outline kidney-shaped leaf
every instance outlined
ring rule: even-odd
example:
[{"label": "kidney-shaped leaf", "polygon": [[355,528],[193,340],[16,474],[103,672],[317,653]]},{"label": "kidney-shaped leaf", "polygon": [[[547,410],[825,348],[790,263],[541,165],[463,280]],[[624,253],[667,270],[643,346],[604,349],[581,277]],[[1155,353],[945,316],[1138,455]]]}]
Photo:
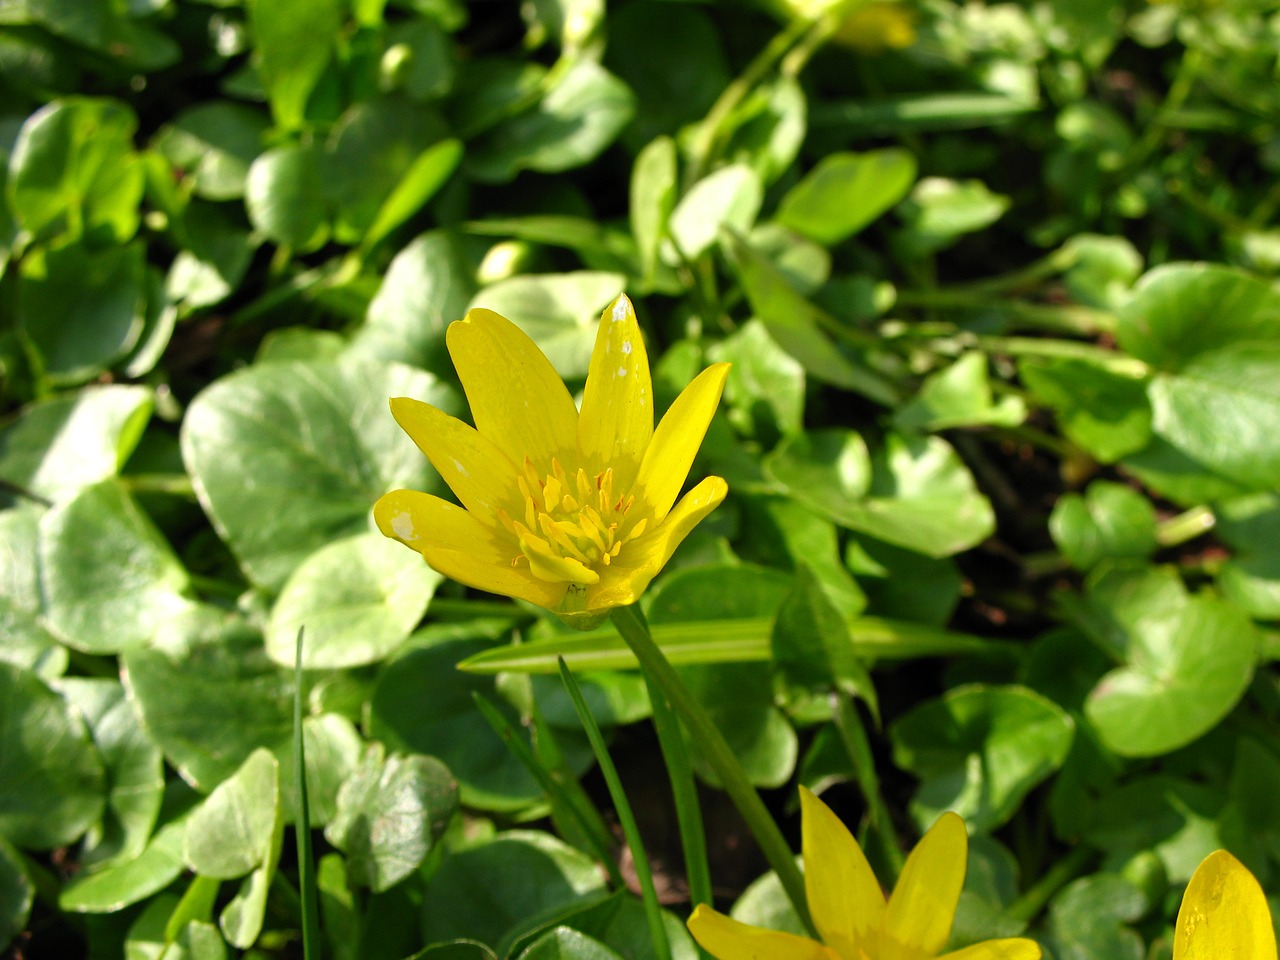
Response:
[{"label": "kidney-shaped leaf", "polygon": [[1239,607],[1215,598],[1201,596],[1185,598],[1182,604],[1163,601],[1135,614],[1128,625],[1127,664],[1105,675],[1085,702],[1085,714],[1109,749],[1122,756],[1157,756],[1185,745],[1214,727],[1237,703],[1251,679],[1260,641],[1257,631]]},{"label": "kidney-shaped leaf", "polygon": [[422,617],[441,576],[416,557],[379,534],[367,533],[330,543],[305,559],[286,583],[272,611],[266,634],[267,654],[285,667],[294,663],[298,629],[305,629],[303,664],[306,669],[353,667],[381,660],[404,641]]},{"label": "kidney-shaped leaf", "polygon": [[1068,754],[1075,730],[1070,716],[1055,704],[1024,687],[972,685],[951,690],[942,697],[919,705],[890,727],[895,762],[923,781],[911,805],[913,816],[922,827],[930,826],[943,811],[952,810],[964,817],[972,829],[986,833],[1008,821],[1028,792],[1061,766]]},{"label": "kidney-shaped leaf", "polygon": [[99,818],[104,805],[105,787],[103,766],[78,714],[58,695],[30,673],[0,661],[0,834],[15,844],[30,849],[47,849],[71,843]]},{"label": "kidney-shaped leaf", "polygon": [[777,215],[778,221],[818,242],[829,246],[848,238],[885,212],[905,196],[915,178],[917,165],[913,155],[902,148],[887,148],[863,153],[839,153],[828,155],[782,198]]},{"label": "kidney-shaped leaf", "polygon": [[426,460],[390,416],[387,398],[407,395],[456,414],[460,405],[456,392],[422,371],[400,365],[347,362],[271,364],[249,368],[220,379],[194,399],[183,426],[183,456],[203,506],[253,582],[277,591],[306,556],[337,538],[367,530],[370,507],[381,494],[398,487],[442,491]]},{"label": "kidney-shaped leaf", "polygon": [[457,805],[457,785],[447,767],[432,756],[392,754],[388,757],[382,744],[369,744],[359,765],[344,782],[338,794],[337,813],[325,829],[325,837],[346,854],[350,881],[379,893],[390,888],[418,868],[441,835]]}]

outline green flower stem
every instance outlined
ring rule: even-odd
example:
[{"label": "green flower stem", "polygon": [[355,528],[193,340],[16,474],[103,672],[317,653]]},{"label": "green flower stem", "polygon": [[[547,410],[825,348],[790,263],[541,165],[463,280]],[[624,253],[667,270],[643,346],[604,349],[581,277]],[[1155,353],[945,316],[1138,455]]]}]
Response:
[{"label": "green flower stem", "polygon": [[1217,519],[1209,506],[1200,505],[1187,510],[1163,521],[1158,524],[1156,534],[1157,543],[1163,547],[1179,546],[1213,529]]},{"label": "green flower stem", "polygon": [[851,698],[838,692],[833,692],[830,697],[834,710],[835,726],[852,764],[862,793],[867,803],[871,827],[880,845],[882,855],[892,871],[895,882],[903,867],[904,859],[894,831],[891,816],[882,794],[866,730]]},{"label": "green flower stem", "polygon": [[1056,892],[1072,880],[1086,872],[1098,856],[1097,851],[1087,847],[1077,847],[1060,859],[1003,912],[1006,916],[1027,923],[1041,912]]},{"label": "green flower stem", "polygon": [[705,833],[692,765],[678,720],[668,699],[646,673],[645,678],[652,710],[653,721],[670,780],[680,833],[691,904],[712,903],[712,888]]},{"label": "green flower stem", "polygon": [[655,960],[671,960],[670,947],[667,937],[647,855],[629,802],[598,726],[572,673],[562,658],[559,664],[561,678],[572,700],[580,721],[587,735],[607,786],[633,859],[635,872],[641,891],[648,929]]},{"label": "green flower stem", "polygon": [[1038,356],[1051,358],[1078,359],[1103,365],[1111,372],[1137,379],[1150,375],[1151,369],[1147,364],[1133,357],[1089,343],[1044,338],[1024,337],[980,336],[975,338],[976,346],[993,353],[1001,353],[1016,356]]},{"label": "green flower stem", "polygon": [[807,19],[796,19],[782,32],[775,35],[771,41],[723,91],[697,129],[690,153],[691,157],[687,172],[685,189],[699,181],[712,161],[725,123],[736,108],[794,44],[813,27],[814,21]]},{"label": "green flower stem", "polygon": [[698,746],[759,844],[767,860],[776,873],[797,914],[811,933],[817,935],[808,911],[803,880],[792,853],[775,822],[742,769],[725,739],[700,703],[692,695],[654,641],[639,610],[633,605],[612,610],[613,623],[635,655],[650,681],[662,691]]}]

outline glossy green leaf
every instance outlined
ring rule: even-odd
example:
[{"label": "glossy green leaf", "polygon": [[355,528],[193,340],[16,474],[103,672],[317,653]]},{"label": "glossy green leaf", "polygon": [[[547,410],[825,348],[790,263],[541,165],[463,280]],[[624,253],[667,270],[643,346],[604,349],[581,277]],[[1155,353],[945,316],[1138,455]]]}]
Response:
[{"label": "glossy green leaf", "polygon": [[34,886],[24,872],[21,859],[17,851],[4,840],[0,838],[0,948],[6,947],[26,926],[34,899]]},{"label": "glossy green leaf", "polygon": [[1057,501],[1049,520],[1049,528],[1056,544],[1073,566],[1086,571],[1107,558],[1147,558],[1157,549],[1156,509],[1143,495],[1130,487],[1100,479],[1090,484],[1084,495],[1067,493]]},{"label": "glossy green leaf", "polygon": [[1122,756],[1157,756],[1181,747],[1213,728],[1241,698],[1251,678],[1261,638],[1242,610],[1226,601],[1207,596],[1187,596],[1176,575],[1131,567],[1102,568],[1090,583],[1089,606],[1109,634],[1121,644],[1125,663],[1102,678],[1085,704],[1085,714],[1109,749]]},{"label": "glossy green leaf", "polygon": [[878,710],[875,690],[866,667],[855,654],[847,621],[823,591],[821,584],[807,566],[800,565],[794,587],[778,610],[772,637],[772,647],[776,663],[792,683],[821,691],[838,690],[845,695],[862,697],[872,708],[873,712]]},{"label": "glossy green leaf", "polygon": [[695,260],[714,244],[722,227],[728,227],[739,233],[746,233],[754,223],[762,202],[763,188],[758,176],[749,166],[733,165],[720,169],[694,184],[680,199],[670,216],[669,227],[671,237],[682,257]]},{"label": "glossy green leaf", "polygon": [[451,369],[445,346],[445,330],[450,322],[462,318],[476,290],[474,265],[468,262],[466,246],[451,232],[431,231],[416,238],[401,250],[392,261],[369,307],[366,322],[355,333],[350,348],[351,355],[382,361],[394,360],[421,367],[443,376]]},{"label": "glossy green leaf", "polygon": [[1025,403],[1017,395],[1006,395],[994,400],[987,369],[988,361],[984,354],[975,351],[965,354],[948,367],[926,378],[918,394],[895,412],[894,421],[898,427],[932,432],[951,428],[990,425],[1010,427],[1020,424],[1026,416]]},{"label": "glossy green leaf", "polygon": [[49,511],[40,522],[41,581],[45,599],[46,619],[51,630],[72,648],[91,653],[113,653],[148,643],[163,626],[189,613],[193,603],[186,597],[189,576],[167,542],[117,480],[104,480]]},{"label": "glossy green leaf", "polygon": [[66,845],[80,837],[101,816],[106,790],[103,765],[78,713],[62,698],[33,675],[7,663],[0,663],[0,792],[0,836],[21,847],[40,850]]},{"label": "glossy green leaf", "polygon": [[[480,809],[515,810],[526,806],[540,795],[536,783],[523,767],[513,762],[507,749],[475,707],[471,696],[477,692],[496,702],[494,684],[489,678],[463,675],[454,669],[458,661],[480,649],[476,641],[458,640],[410,650],[381,669],[370,702],[370,732],[396,751],[438,757],[457,778],[460,802]],[[514,714],[508,712],[508,719],[518,723]]]},{"label": "glossy green leaf", "polygon": [[379,208],[377,216],[369,227],[361,244],[363,250],[370,250],[416,214],[447,181],[457,166],[463,154],[462,144],[456,140],[444,140],[422,152],[414,161],[400,182]]},{"label": "glossy green leaf", "polygon": [[897,388],[866,364],[843,352],[825,330],[838,322],[800,294],[774,264],[739,237],[731,235],[728,241],[730,259],[739,277],[756,316],[763,322],[771,336],[780,346],[798,360],[815,379],[857,392],[885,405],[893,405],[899,396]]},{"label": "glossy green leaf", "polygon": [[1010,198],[993,192],[980,180],[961,181],[939,177],[928,177],[918,181],[900,210],[905,224],[897,238],[903,251],[916,256],[932,253],[952,245],[962,236],[984,229],[1000,218],[1012,204]]},{"label": "glossy green leaf", "polygon": [[1064,960],[1091,960],[1102,955],[1117,960],[1141,960],[1145,955],[1141,936],[1128,925],[1141,918],[1148,907],[1139,890],[1119,876],[1101,874],[1077,880],[1059,892],[1051,902],[1049,922],[1054,954]]},{"label": "glossy green leaf", "polygon": [[805,380],[802,365],[775,343],[762,323],[754,318],[708,351],[708,360],[732,363],[722,401],[734,426],[745,435],[770,439],[778,435],[788,435],[798,432],[802,426]]},{"label": "glossy green leaf", "polygon": [[381,97],[357,103],[344,113],[332,130],[320,163],[325,194],[333,201],[335,239],[354,245],[362,245],[385,213],[384,227],[399,219],[419,199],[424,203],[456,166],[456,142],[448,139],[449,131],[435,110],[400,97]]},{"label": "glossy green leaf", "polygon": [[346,854],[350,881],[379,893],[394,886],[418,868],[439,839],[455,809],[457,787],[448,768],[434,758],[420,755],[387,754],[381,743],[368,745],[358,767],[343,784],[337,798],[337,813],[325,829],[326,838]]},{"label": "glossy green leaf", "polygon": [[1035,397],[1052,409],[1063,433],[1101,462],[1111,463],[1146,446],[1151,436],[1152,417],[1150,403],[1147,398],[1145,378],[1082,359],[1062,358],[1023,358],[1018,365],[1019,375]]},{"label": "glossy green leaf", "polygon": [[625,83],[590,59],[579,59],[570,66],[530,111],[522,113],[490,130],[467,156],[467,166],[476,178],[486,182],[506,182],[522,170],[555,173],[581,166],[598,156],[616,137],[631,118],[635,109],[634,97]]},{"label": "glossy green leaf", "polygon": [[1257,619],[1275,619],[1280,617],[1280,499],[1271,494],[1261,494],[1229,501],[1218,506],[1215,530],[1234,550],[1233,556],[1222,565],[1217,574],[1217,584],[1224,595]]},{"label": "glossy green leaf", "polygon": [[71,677],[60,681],[60,690],[84,717],[104,765],[108,784],[107,803],[102,821],[88,832],[80,859],[82,866],[91,868],[105,862],[119,863],[134,859],[145,850],[160,812],[164,791],[163,757],[160,750],[147,736],[120,683],[116,679]]},{"label": "glossy green leaf", "polygon": [[459,938],[475,939],[492,945],[503,955],[504,945],[547,912],[583,900],[602,891],[604,882],[595,864],[589,858],[546,833],[530,831],[510,831],[451,853],[426,884],[420,920],[424,937],[431,942]]},{"label": "glossy green leaf", "polygon": [[279,589],[303,559],[333,539],[368,530],[370,507],[382,493],[398,488],[441,491],[424,458],[391,417],[386,405],[389,397],[408,396],[456,413],[461,405],[455,392],[425,373],[398,364],[344,363],[271,364],[247,369],[218,380],[194,400],[184,420],[182,438],[183,457],[205,509],[251,579],[269,589]]},{"label": "glossy green leaf", "polygon": [[262,113],[245,105],[225,100],[214,100],[194,105],[178,114],[158,132],[151,145],[188,178],[196,195],[212,201],[234,200],[244,196],[249,167],[263,149],[263,141],[269,125]]},{"label": "glossy green leaf", "polygon": [[529,335],[565,379],[586,378],[600,314],[623,290],[626,278],[619,274],[595,271],[579,271],[574,273],[515,276],[483,288],[473,299],[470,306],[490,309],[511,320]]},{"label": "glossy green leaf", "polygon": [[282,128],[293,129],[302,125],[308,99],[331,57],[331,44],[342,26],[344,7],[336,0],[249,0],[247,7],[249,25],[253,33],[261,81],[267,93],[275,121]]},{"label": "glossy green leaf", "polygon": [[103,98],[71,97],[49,103],[26,119],[9,161],[9,188],[14,211],[23,229],[38,237],[66,234],[72,241],[82,238],[97,244],[128,241],[137,230],[143,189],[143,174],[131,141],[139,121],[131,108],[119,101]]},{"label": "glossy green leaf", "polygon": [[328,206],[322,173],[314,149],[302,146],[290,145],[272,148],[257,157],[249,169],[245,186],[245,204],[251,222],[256,229],[276,243],[306,252],[320,246],[328,234]]},{"label": "glossy green leaf", "polygon": [[1280,296],[1266,283],[1229,268],[1203,264],[1169,264],[1146,274],[1120,316],[1116,335],[1122,347],[1160,371],[1149,387],[1155,432],[1188,457],[1215,472],[1255,489],[1270,489],[1280,467],[1280,373]]},{"label": "glossy green leaf", "polygon": [[597,940],[571,928],[565,927],[558,927],[547,932],[517,956],[522,960],[621,960],[621,955],[612,950]]},{"label": "glossy green leaf", "polygon": [[[239,619],[204,609],[188,626],[189,634],[172,640],[172,649],[140,648],[124,654],[124,679],[132,702],[141,714],[143,727],[186,781],[207,793],[231,776],[256,748],[267,746],[283,763],[286,799],[292,792],[293,706],[293,670],[276,667],[266,656],[261,637]],[[307,750],[319,762],[322,747],[308,737]],[[312,780],[312,803],[318,805],[323,792]],[[305,724],[324,723],[324,717],[307,717]],[[338,737],[322,737],[327,744]],[[347,772],[338,772],[339,783]]]},{"label": "glossy green leaf", "polygon": [[188,867],[198,874],[219,879],[234,879],[249,873],[269,858],[278,820],[282,815],[280,804],[279,763],[269,750],[260,748],[252,753],[232,776],[217,786],[187,820],[183,857]]},{"label": "glossy green leaf", "polygon": [[167,887],[184,871],[183,850],[185,820],[178,820],[167,824],[157,831],[141,854],[131,860],[108,866],[102,870],[83,874],[72,879],[60,892],[58,903],[62,909],[79,913],[112,913],[151,897]]},{"label": "glossy green leaf", "polygon": [[116,385],[86,388],[78,392],[30,406],[0,432],[0,477],[49,500],[62,500],[99,481],[118,474],[139,440],[153,409],[152,392],[145,387]]},{"label": "glossy green leaf", "polygon": [[1065,760],[1074,735],[1074,724],[1066,711],[1024,687],[972,685],[956,688],[911,710],[889,727],[896,764],[922,779],[911,805],[912,817],[923,827],[930,826],[943,811],[952,810],[964,817],[972,829],[985,833],[1009,821],[1029,791],[1057,770]]},{"label": "glossy green leaf", "polygon": [[271,614],[266,631],[266,651],[278,663],[286,666],[293,662],[298,630],[306,628],[302,665],[307,669],[361,666],[382,659],[404,642],[421,618],[434,591],[443,578],[414,555],[408,554],[380,534],[368,533],[330,543],[303,561],[285,584]]},{"label": "glossy green leaf", "polygon": [[978,492],[971,473],[947,443],[936,437],[905,437],[890,433],[883,448],[871,458],[869,479],[865,448],[856,434],[833,432],[783,445],[769,462],[768,471],[789,493],[838,524],[932,557],[944,557],[976,545],[994,530],[994,516],[988,500]]},{"label": "glossy green leaf", "polygon": [[889,209],[905,196],[915,179],[917,164],[914,156],[902,148],[886,148],[862,153],[836,153],[827,155],[794,187],[780,200],[777,221],[826,246],[837,244],[855,234]]},{"label": "glossy green leaf", "polygon": [[39,357],[39,369],[54,382],[70,384],[90,380],[127,355],[139,341],[146,319],[145,246],[139,242],[95,252],[80,244],[37,250],[22,261],[17,313],[20,327]]},{"label": "glossy green leaf", "polygon": [[638,250],[645,278],[651,278],[656,268],[662,239],[666,236],[669,220],[676,201],[677,179],[677,156],[675,142],[666,136],[654,139],[637,155],[632,169],[630,185],[630,225]]}]

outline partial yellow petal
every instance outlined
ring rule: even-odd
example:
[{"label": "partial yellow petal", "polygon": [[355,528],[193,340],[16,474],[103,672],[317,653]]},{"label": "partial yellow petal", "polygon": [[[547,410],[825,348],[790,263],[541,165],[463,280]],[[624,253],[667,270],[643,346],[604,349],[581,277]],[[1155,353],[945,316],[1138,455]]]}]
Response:
[{"label": "partial yellow petal", "polygon": [[967,832],[964,822],[958,815],[949,812],[942,815],[909,855],[889,902],[881,960],[904,960],[921,956],[935,957],[949,937],[967,866]]},{"label": "partial yellow petal", "polygon": [[940,960],[1040,960],[1042,953],[1040,945],[1032,940],[1024,938],[1009,938],[982,942],[944,955]]},{"label": "partial yellow petal", "polygon": [[839,960],[832,950],[813,940],[787,933],[762,929],[739,922],[704,905],[698,905],[686,923],[697,943],[719,960]]},{"label": "partial yellow petal", "polygon": [[684,483],[719,401],[730,365],[722,362],[706,369],[688,385],[668,410],[656,430],[642,461],[635,488],[638,504],[654,522],[661,522],[670,509]]},{"label": "partial yellow petal", "polygon": [[552,584],[534,577],[525,562],[513,567],[511,561],[518,551],[515,542],[502,531],[486,526],[462,508],[436,497],[418,491],[396,490],[381,497],[374,506],[374,517],[381,532],[419,552],[433,568],[446,576],[477,589],[518,598],[549,608],[559,603],[565,592],[565,584]]},{"label": "partial yellow petal", "polygon": [[472,309],[462,321],[451,323],[446,334],[448,348],[468,399],[476,429],[495,444],[518,466],[530,457],[540,473],[550,472],[552,457],[569,464],[577,461],[577,411],[569,392],[547,358],[516,324],[487,309]]},{"label": "partial yellow petal", "polygon": [[886,904],[882,889],[859,845],[839,818],[812,792],[801,785],[802,835],[806,896],[812,918],[824,942],[844,958],[876,957],[876,944],[884,919]]},{"label": "partial yellow petal", "polygon": [[517,470],[513,462],[493,443],[470,426],[428,404],[409,398],[394,398],[389,402],[393,416],[433,465],[466,508],[475,517],[490,526],[498,526],[497,511],[502,509],[519,516],[524,505],[516,484]]},{"label": "partial yellow petal", "polygon": [[613,467],[616,490],[630,490],[653,433],[653,402],[649,362],[638,322],[630,300],[623,294],[602,314],[583,396],[577,438],[590,475],[595,475],[607,467]]},{"label": "partial yellow petal", "polygon": [[1257,881],[1247,868],[1225,850],[1218,850],[1205,858],[1194,873],[1185,891],[1176,926],[1173,953],[1174,960],[1277,960],[1277,950],[1274,930],[1266,897]]},{"label": "partial yellow petal", "polygon": [[625,545],[618,558],[608,566],[597,567],[600,577],[599,583],[589,588],[584,608],[590,612],[633,603],[667,562],[675,550],[694,527],[722,502],[728,491],[726,482],[720,477],[708,477],[686,494],[660,525]]}]

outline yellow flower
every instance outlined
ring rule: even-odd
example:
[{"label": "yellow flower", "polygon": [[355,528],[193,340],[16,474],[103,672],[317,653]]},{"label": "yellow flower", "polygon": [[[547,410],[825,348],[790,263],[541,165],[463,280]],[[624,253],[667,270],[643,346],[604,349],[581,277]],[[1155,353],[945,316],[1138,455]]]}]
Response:
[{"label": "yellow flower", "polygon": [[447,345],[471,407],[474,428],[425,403],[405,397],[390,400],[392,414],[454,491],[462,507],[418,491],[397,490],[380,498],[373,511],[381,532],[418,551],[434,569],[469,586],[530,601],[554,611],[573,626],[592,627],[613,607],[633,603],[695,525],[724,500],[728,486],[720,477],[708,477],[675,503],[721,396],[729,364],[714,364],[693,380],[654,429],[652,387],[646,350],[631,302],[623,294],[604,312],[591,359],[580,412],[548,359],[516,325],[490,310],[474,309],[447,329]]},{"label": "yellow flower", "polygon": [[[943,814],[914,849],[888,902],[857,842],[831,810],[811,792],[801,786],[802,838],[808,906],[823,943],[788,933],[765,930],[741,923],[700,904],[687,923],[697,942],[719,960],[922,960],[937,957],[949,936],[967,865],[967,833],[962,818],[952,813]],[[1039,960],[1042,950],[1033,940],[1014,938],[982,942],[944,956],[950,960]]]},{"label": "yellow flower", "polygon": [[1176,925],[1173,954],[1174,960],[1277,960],[1275,933],[1267,900],[1257,881],[1247,868],[1225,850],[1218,850],[1205,858],[1194,873],[1184,894]]}]

